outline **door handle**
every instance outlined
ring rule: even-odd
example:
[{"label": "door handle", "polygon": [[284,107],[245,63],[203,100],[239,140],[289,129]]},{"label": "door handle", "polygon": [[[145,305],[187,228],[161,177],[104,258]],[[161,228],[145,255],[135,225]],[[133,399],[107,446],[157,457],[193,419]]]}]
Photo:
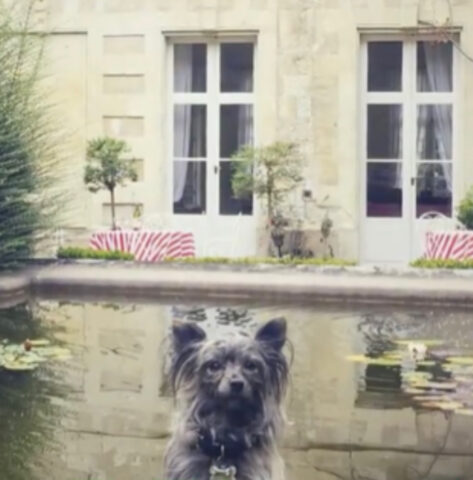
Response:
[{"label": "door handle", "polygon": [[411,186],[415,186],[417,182],[417,177],[411,177],[411,182],[410,180]]},{"label": "door handle", "polygon": [[219,169],[218,165],[215,165],[214,168],[214,173],[217,174],[218,174],[219,170]]}]

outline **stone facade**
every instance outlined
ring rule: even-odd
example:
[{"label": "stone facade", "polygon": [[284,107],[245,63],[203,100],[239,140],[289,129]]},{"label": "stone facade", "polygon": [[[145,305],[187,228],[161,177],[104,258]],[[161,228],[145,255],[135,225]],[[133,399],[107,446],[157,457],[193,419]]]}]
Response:
[{"label": "stone facade", "polygon": [[[307,229],[317,230],[326,211],[315,204],[325,198],[337,233],[337,256],[356,259],[359,253],[360,203],[361,191],[359,149],[360,98],[359,69],[361,34],[372,31],[406,34],[422,22],[443,23],[450,15],[449,2],[453,13],[452,24],[461,28],[461,43],[465,51],[473,53],[473,7],[468,1],[399,0],[170,0],[43,0],[37,13],[44,28],[55,33],[48,39],[49,71],[54,82],[53,95],[63,112],[60,125],[65,129],[72,168],[71,185],[76,195],[66,220],[72,227],[89,229],[102,223],[102,206],[109,202],[106,194],[90,195],[78,179],[83,167],[86,139],[105,134],[123,137],[131,146],[133,156],[142,161],[142,180],[120,190],[117,195],[118,202],[126,206],[141,204],[147,213],[166,210],[171,193],[167,172],[169,167],[166,56],[166,34],[192,32],[204,36],[227,32],[238,34],[256,33],[257,50],[255,68],[256,116],[255,121],[258,143],[264,145],[279,139],[298,142],[306,162],[304,188],[312,190],[312,200],[305,205]],[[473,83],[473,70],[463,56],[459,63],[461,109],[459,117],[459,156],[453,184],[460,196],[473,181],[473,163],[465,161],[473,152],[473,137],[466,134],[471,130],[473,99],[469,85]]]}]

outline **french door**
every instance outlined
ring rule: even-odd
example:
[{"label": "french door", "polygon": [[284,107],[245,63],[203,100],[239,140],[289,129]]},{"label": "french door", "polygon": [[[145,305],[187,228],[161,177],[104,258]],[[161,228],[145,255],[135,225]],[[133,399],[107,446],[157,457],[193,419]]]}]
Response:
[{"label": "french door", "polygon": [[222,41],[196,41],[173,42],[170,47],[171,104],[170,108],[172,148],[171,156],[173,227],[194,231],[198,253],[202,255],[214,255],[237,256],[254,254],[256,247],[256,229],[253,212],[253,197],[236,198],[231,187],[232,167],[231,158],[240,148],[254,143],[254,42],[243,39],[230,39]]},{"label": "french door", "polygon": [[430,217],[437,215],[442,218],[443,224],[453,217],[455,154],[455,86],[456,82],[455,53],[451,42],[435,42],[426,37],[407,40],[397,39],[371,39],[362,43],[362,85],[361,184],[362,188],[360,257],[363,262],[374,263],[404,263],[423,254],[425,226],[433,221]]}]

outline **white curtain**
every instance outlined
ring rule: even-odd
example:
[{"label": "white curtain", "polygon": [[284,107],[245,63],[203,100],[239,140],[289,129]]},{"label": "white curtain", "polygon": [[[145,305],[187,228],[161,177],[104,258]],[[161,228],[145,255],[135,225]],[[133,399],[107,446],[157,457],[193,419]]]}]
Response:
[{"label": "white curtain", "polygon": [[[206,106],[202,105],[175,105],[174,112],[175,146],[174,144],[175,157],[188,160],[174,160],[174,203],[178,202],[182,200],[185,193],[187,205],[191,208],[197,207],[203,204],[203,196],[206,192],[201,189],[202,180],[202,176],[205,169],[201,168],[202,157],[204,157],[206,136]],[[186,186],[191,188],[186,191]],[[198,157],[200,161],[195,161]]]},{"label": "white curtain", "polygon": [[[174,156],[178,158],[187,158],[189,155],[189,150],[191,130],[191,105],[176,105],[174,109]],[[192,89],[192,45],[176,45],[174,48],[174,87],[176,92],[190,92]],[[174,161],[174,183],[173,195],[174,203],[178,202],[182,199],[185,187],[186,181],[188,162],[184,161]]]},{"label": "white curtain", "polygon": [[238,136],[237,140],[238,144],[238,148],[245,146],[249,146],[253,145],[253,105],[240,105],[238,111]]},{"label": "white curtain", "polygon": [[[430,152],[427,143],[427,129],[431,120],[433,120],[433,125],[435,142],[438,149],[437,156],[442,173],[448,189],[451,193],[452,183],[450,164],[443,162],[452,160],[452,107],[448,104],[435,104],[427,106],[421,106],[418,111],[417,159],[430,159],[425,156]],[[425,72],[417,72],[420,76],[418,84],[422,91],[439,92],[452,92],[451,58],[445,44],[422,42],[425,56]],[[421,48],[420,43],[417,48]]]},{"label": "white curtain", "polygon": [[402,182],[402,163],[400,159],[403,155],[402,150],[402,133],[403,111],[402,106],[394,105],[389,110],[390,136],[389,136],[391,158],[399,159],[398,160],[396,164],[395,175],[392,186],[395,188],[402,190],[403,187]]}]

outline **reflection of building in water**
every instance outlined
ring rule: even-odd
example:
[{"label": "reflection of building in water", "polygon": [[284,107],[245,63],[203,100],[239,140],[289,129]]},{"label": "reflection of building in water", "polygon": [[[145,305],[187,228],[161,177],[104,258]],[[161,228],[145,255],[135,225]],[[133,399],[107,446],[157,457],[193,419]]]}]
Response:
[{"label": "reflection of building in water", "polygon": [[[376,365],[367,369],[346,360],[351,353],[377,349],[369,339],[378,340],[385,348],[403,332],[407,335],[418,330],[421,323],[415,316],[406,316],[401,322],[397,315],[386,315],[379,325],[372,325],[368,336],[357,328],[363,320],[352,315],[342,316],[299,311],[290,331],[296,354],[293,371],[292,400],[289,410],[291,420],[294,424],[289,431],[287,446],[292,450],[286,455],[294,465],[295,478],[312,478],[306,470],[305,462],[310,461],[316,470],[330,472],[346,479],[359,475],[372,480],[410,480],[420,478],[427,470],[434,454],[439,453],[431,472],[436,478],[453,479],[470,472],[473,467],[472,457],[467,452],[473,452],[473,423],[471,418],[452,416],[436,411],[414,411],[411,400],[399,388],[401,384],[400,369],[378,370]],[[436,326],[422,327],[421,335],[439,335],[441,339],[456,327],[458,337],[458,323],[452,324],[439,320]],[[309,452],[303,456],[299,452],[303,450]],[[364,376],[368,376],[368,386],[364,380]]]},{"label": "reflection of building in water", "polygon": [[[289,336],[295,353],[288,404],[288,418],[291,423],[287,430],[284,448],[289,480],[326,480],[334,474],[343,479],[386,480],[417,480],[426,472],[435,452],[439,454],[429,477],[446,479],[463,478],[473,470],[473,460],[467,453],[473,451],[473,430],[470,419],[446,416],[439,412],[415,412],[411,407],[390,398],[391,393],[375,393],[370,386],[368,400],[358,393],[366,390],[363,381],[364,367],[346,360],[354,352],[365,352],[376,335],[369,337],[357,327],[363,320],[354,313],[339,313],[276,307],[248,311],[227,309],[174,309],[162,306],[141,306],[120,310],[88,304],[61,306],[54,318],[65,330],[62,335],[66,341],[81,347],[77,363],[71,366],[69,380],[76,391],[70,402],[75,414],[65,422],[63,467],[52,480],[89,480],[122,480],[159,480],[161,459],[169,430],[172,407],[172,399],[159,394],[162,383],[162,344],[171,318],[190,316],[215,333],[231,332],[234,324],[248,318],[259,323],[279,315],[288,318]],[[445,317],[433,317],[417,333],[425,337],[462,339],[457,316],[448,324]],[[386,341],[397,338],[400,332],[410,332],[418,323],[414,317],[387,316],[369,332],[380,331]],[[393,388],[399,381],[394,373],[388,380]],[[472,324],[461,318],[463,329]],[[376,377],[379,372],[369,370]]]},{"label": "reflection of building in water", "polygon": [[[159,472],[165,440],[169,430],[172,399],[160,397],[159,392],[162,355],[160,350],[167,326],[166,308],[159,306],[138,306],[130,312],[130,306],[122,309],[86,304],[61,306],[59,318],[66,313],[68,318],[61,324],[65,329],[63,336],[65,340],[79,347],[79,360],[71,369],[69,379],[76,392],[72,400],[73,415],[68,419],[64,436],[64,460],[72,478],[79,480],[83,478],[101,479],[126,480],[133,478],[155,478]],[[64,480],[64,471],[57,479]]]}]

